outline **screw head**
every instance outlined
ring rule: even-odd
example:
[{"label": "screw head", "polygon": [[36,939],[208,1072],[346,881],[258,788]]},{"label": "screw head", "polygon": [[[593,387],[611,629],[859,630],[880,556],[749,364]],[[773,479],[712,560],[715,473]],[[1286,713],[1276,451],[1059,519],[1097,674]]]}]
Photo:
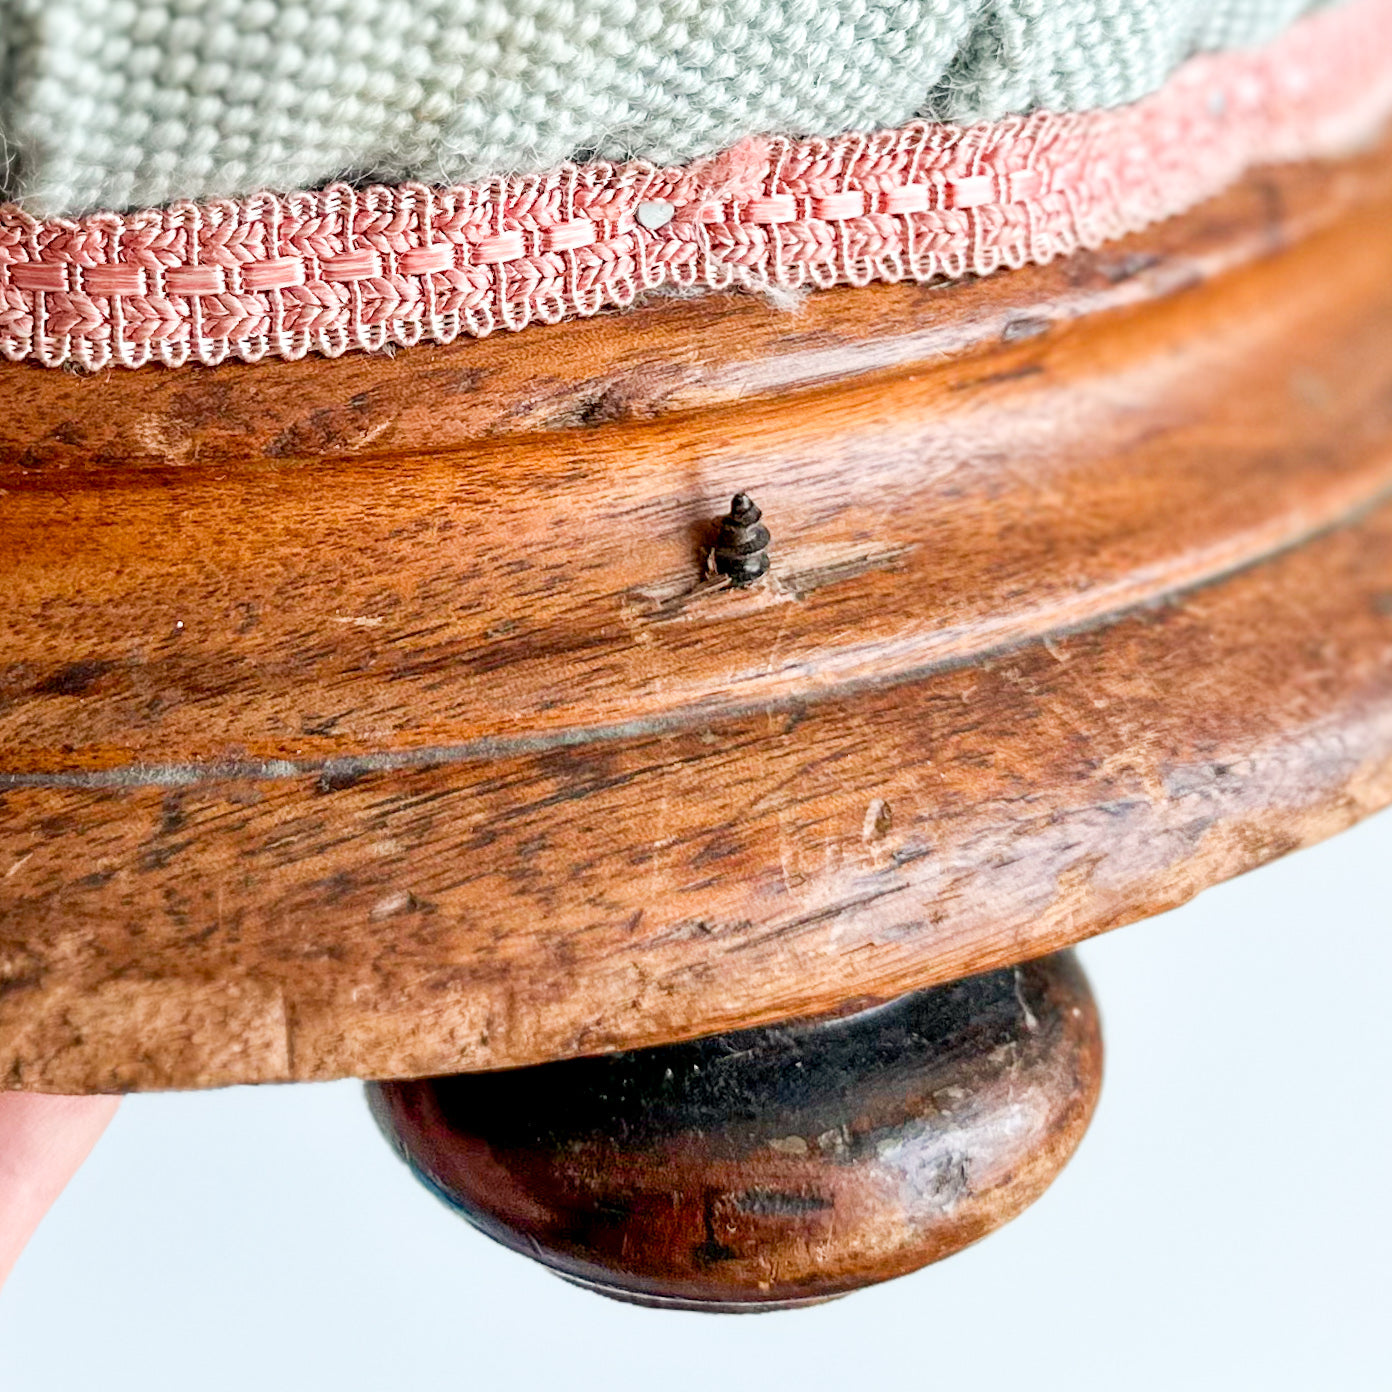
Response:
[{"label": "screw head", "polygon": [[769,565],[767,550],[771,539],[768,529],[761,524],[761,512],[748,493],[740,492],[732,498],[730,512],[722,519],[714,551],[714,559],[717,572],[725,576],[737,587],[747,587],[768,571]]}]

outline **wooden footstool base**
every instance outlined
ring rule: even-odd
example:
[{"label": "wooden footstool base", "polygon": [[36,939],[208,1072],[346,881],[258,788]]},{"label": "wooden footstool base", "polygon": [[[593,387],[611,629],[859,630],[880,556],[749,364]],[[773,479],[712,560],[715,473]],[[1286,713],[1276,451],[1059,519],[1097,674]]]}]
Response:
[{"label": "wooden footstool base", "polygon": [[[584,1282],[640,1299],[720,1307],[817,1299],[941,1256],[1030,1201],[1075,1144],[1096,1095],[1097,1021],[1075,968],[1050,954],[1341,829],[1392,798],[1392,147],[1337,162],[1258,171],[1221,198],[1121,244],[970,283],[826,291],[791,313],[745,296],[652,301],[627,314],[384,357],[78,376],[7,364],[0,438],[0,1072],[9,1088],[88,1092],[350,1077],[386,1080],[375,1105],[416,1166],[484,1227]],[[768,1058],[800,1060],[817,1085],[790,1100]],[[951,1022],[931,1050],[910,1025],[920,1008]],[[734,1091],[695,1074],[712,1057]]]}]

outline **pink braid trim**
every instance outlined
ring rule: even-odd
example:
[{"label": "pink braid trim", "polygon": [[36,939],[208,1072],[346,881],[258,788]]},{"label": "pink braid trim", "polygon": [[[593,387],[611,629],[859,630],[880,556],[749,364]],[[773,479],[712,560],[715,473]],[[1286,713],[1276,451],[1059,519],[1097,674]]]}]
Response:
[{"label": "pink braid trim", "polygon": [[758,137],[683,169],[594,164],[464,187],[330,188],[322,191],[40,222],[13,206],[0,208],[0,351],[10,358],[93,368],[285,357],[451,340],[629,305],[640,291],[663,286],[766,289],[953,277],[1040,262],[1129,233],[1215,194],[1253,164],[1329,154],[1371,135],[1392,107],[1392,0],[1353,0],[1304,19],[1262,51],[1195,58],[1158,93],[1127,108],[1074,115],[1042,114],[967,128],[921,123],[878,134],[798,141]]}]

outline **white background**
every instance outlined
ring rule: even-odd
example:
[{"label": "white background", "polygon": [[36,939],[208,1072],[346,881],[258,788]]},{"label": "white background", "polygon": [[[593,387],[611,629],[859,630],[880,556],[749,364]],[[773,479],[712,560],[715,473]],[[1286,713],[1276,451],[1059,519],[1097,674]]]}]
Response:
[{"label": "white background", "polygon": [[1078,1155],[1051,1191],[1018,1222],[943,1265],[819,1309],[761,1316],[721,1317],[638,1310],[579,1292],[474,1233],[419,1187],[376,1134],[354,1083],[132,1098],[25,1255],[0,1301],[0,1388],[5,1392],[417,1392],[417,1388],[535,1389],[539,1392],[935,1388],[965,1392],[1224,1388],[1351,1392],[1392,1388],[1392,1136],[1387,1095],[1392,1053],[1392,820],[1386,814],[1329,843],[1215,890],[1177,912],[1099,939],[1082,951],[1103,1009],[1109,1059],[1100,1110]]}]

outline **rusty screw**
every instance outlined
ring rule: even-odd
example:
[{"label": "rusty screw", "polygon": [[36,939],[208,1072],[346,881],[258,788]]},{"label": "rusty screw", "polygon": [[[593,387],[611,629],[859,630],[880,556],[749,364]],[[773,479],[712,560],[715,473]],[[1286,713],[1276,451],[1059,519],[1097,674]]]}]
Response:
[{"label": "rusty screw", "polygon": [[719,574],[729,577],[735,587],[749,586],[769,569],[767,549],[771,539],[768,529],[760,523],[761,511],[747,493],[738,493],[732,500],[730,511],[721,521],[714,551],[715,568]]}]

